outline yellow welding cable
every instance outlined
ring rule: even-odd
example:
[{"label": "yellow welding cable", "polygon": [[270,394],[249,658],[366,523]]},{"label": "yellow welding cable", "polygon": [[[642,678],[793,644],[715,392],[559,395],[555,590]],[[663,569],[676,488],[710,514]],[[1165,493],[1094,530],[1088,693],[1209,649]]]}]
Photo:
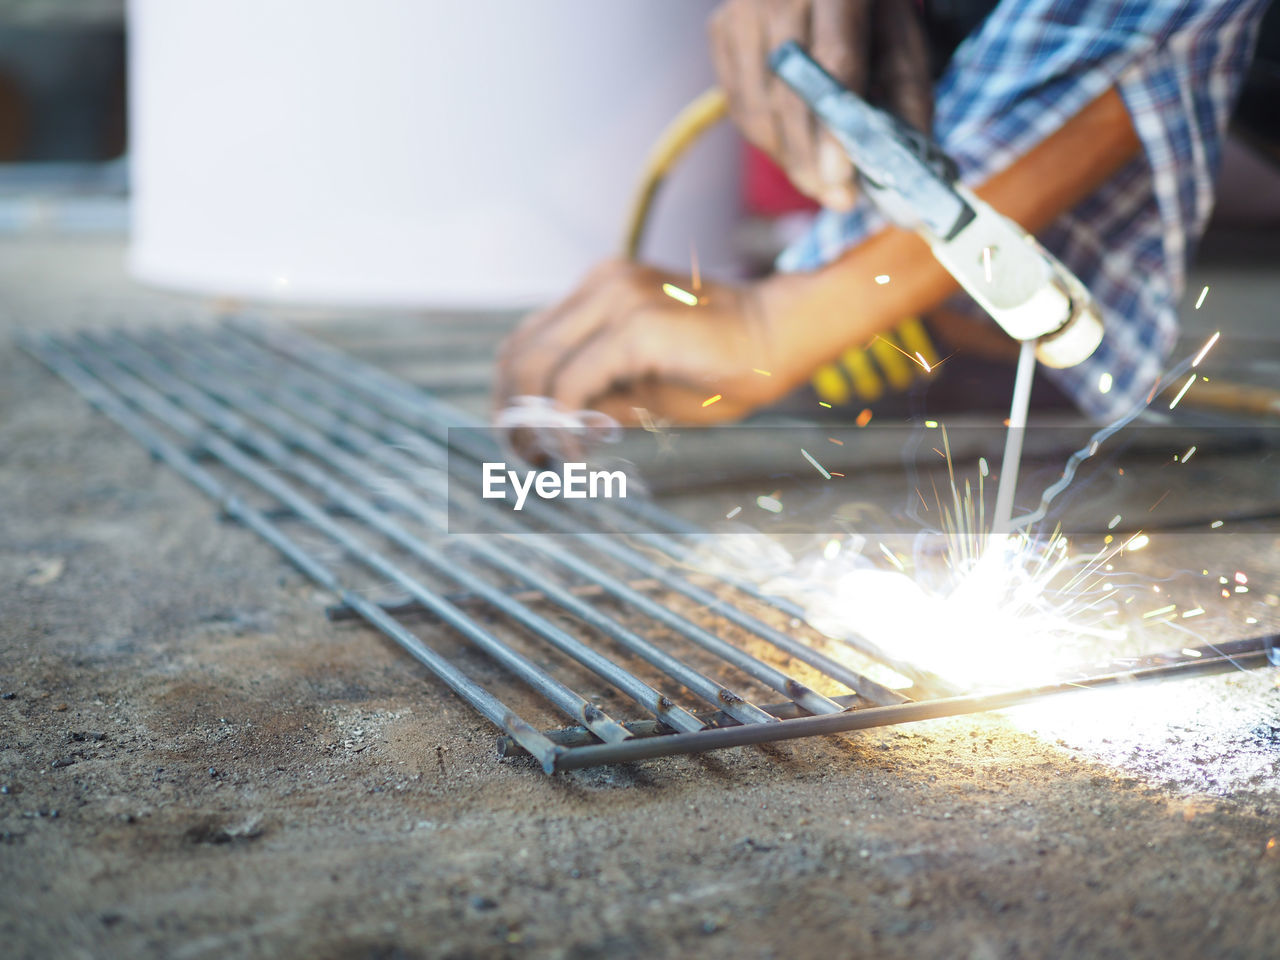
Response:
[{"label": "yellow welding cable", "polygon": [[[720,88],[711,88],[701,94],[682,109],[661,133],[649,152],[629,211],[623,245],[623,255],[630,260],[638,257],[646,226],[662,182],[684,153],[707,131],[728,115],[727,97]],[[873,401],[883,393],[885,380],[896,389],[902,389],[918,375],[928,375],[925,367],[910,362],[899,351],[877,339],[867,351],[854,348],[845,352],[838,363],[825,365],[813,374],[812,384],[820,399],[833,405],[842,405],[856,398],[863,402]],[[922,323],[911,317],[902,323],[895,331],[906,353],[923,357],[930,369],[937,361],[937,355]]]}]

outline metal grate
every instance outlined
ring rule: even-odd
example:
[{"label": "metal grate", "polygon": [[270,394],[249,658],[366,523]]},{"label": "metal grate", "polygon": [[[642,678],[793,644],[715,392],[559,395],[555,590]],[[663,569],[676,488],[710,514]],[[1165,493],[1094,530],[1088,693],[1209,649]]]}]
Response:
[{"label": "metal grate", "polygon": [[[449,443],[456,457],[486,460],[498,453],[475,434],[448,429],[479,424],[451,406],[343,353],[278,328],[238,323],[225,326],[30,337],[22,345],[163,461],[220,505],[224,514],[256,532],[339,601],[330,616],[362,619],[397,643],[504,732],[502,753],[530,753],[546,772],[865,728],[1000,708],[1058,693],[1166,676],[1189,676],[1265,665],[1276,657],[1276,637],[1264,637],[1147,658],[1122,670],[985,695],[955,695],[936,677],[853,638],[847,641],[864,661],[883,663],[913,680],[912,697],[882,685],[806,640],[769,622],[800,617],[801,610],[744,582],[693,576],[679,566],[696,544],[699,532],[647,501],[619,501],[632,527],[640,521],[648,532],[635,538],[582,533],[549,504],[528,502],[526,516],[548,536],[445,535]],[[599,702],[620,696],[634,703],[647,719],[621,723]],[[551,709],[575,725],[546,733],[523,717]],[[449,628],[425,639],[408,624],[426,613]],[[475,500],[498,530],[515,532],[518,521]],[[489,689],[494,665],[524,685],[504,684],[502,700]]]}]

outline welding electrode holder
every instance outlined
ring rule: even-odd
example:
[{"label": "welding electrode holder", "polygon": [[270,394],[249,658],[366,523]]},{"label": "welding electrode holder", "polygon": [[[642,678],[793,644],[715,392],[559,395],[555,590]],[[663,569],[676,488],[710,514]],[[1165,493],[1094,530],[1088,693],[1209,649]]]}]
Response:
[{"label": "welding electrode holder", "polygon": [[1022,228],[987,205],[959,182],[956,164],[924,134],[844,88],[793,41],[787,41],[770,55],[770,67],[806,104],[841,145],[858,171],[862,188],[882,212],[901,227],[915,230],[929,245],[935,258],[1011,337],[1021,341],[1036,340],[1037,359],[1049,367],[1071,367],[1087,359],[1099,346],[1104,332],[1099,310],[1084,284]]}]

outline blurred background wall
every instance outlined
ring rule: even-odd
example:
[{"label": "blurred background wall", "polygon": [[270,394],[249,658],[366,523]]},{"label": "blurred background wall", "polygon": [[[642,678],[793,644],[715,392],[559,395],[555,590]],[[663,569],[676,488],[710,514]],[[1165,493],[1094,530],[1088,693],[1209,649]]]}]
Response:
[{"label": "blurred background wall", "polygon": [[[711,82],[703,24],[715,0],[484,0],[130,0],[0,0],[0,235],[98,235],[126,241],[131,272],[147,283],[199,295],[322,304],[427,307],[527,307],[561,295],[593,261],[616,251],[634,182],[651,143],[678,108]],[[709,273],[747,273],[765,267],[798,217],[743,187],[741,143],[724,127],[683,161],[658,201],[645,255],[669,267],[688,267],[693,247]],[[1244,225],[1273,232],[1280,219],[1280,11],[1273,8],[1222,176],[1215,229]]]}]

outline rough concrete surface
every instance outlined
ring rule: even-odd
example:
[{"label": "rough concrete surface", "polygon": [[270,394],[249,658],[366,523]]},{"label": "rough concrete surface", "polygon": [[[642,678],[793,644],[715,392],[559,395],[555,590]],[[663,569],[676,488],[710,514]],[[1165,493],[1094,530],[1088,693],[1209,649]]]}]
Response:
[{"label": "rough concrete surface", "polygon": [[[1280,942],[1280,689],[1272,672],[1191,681],[1126,700],[1095,700],[778,745],[544,777],[530,762],[496,760],[493,729],[381,637],[358,625],[326,622],[323,596],[251,533],[217,520],[212,506],[8,342],[0,347],[0,942],[9,957],[605,957],[690,956],[799,957],[1276,956]],[[1254,582],[1276,581],[1275,536],[1213,541],[1218,566],[1247,565]],[[111,311],[65,290],[64,326]],[[33,299],[5,295],[4,330],[30,322]],[[1181,571],[1203,559],[1155,554],[1150,568]],[[1260,590],[1249,630],[1276,629]],[[73,252],[110,274],[114,248]],[[9,290],[20,288],[21,251],[10,250]],[[1247,628],[1225,616],[1217,629],[1241,637]]]}]

